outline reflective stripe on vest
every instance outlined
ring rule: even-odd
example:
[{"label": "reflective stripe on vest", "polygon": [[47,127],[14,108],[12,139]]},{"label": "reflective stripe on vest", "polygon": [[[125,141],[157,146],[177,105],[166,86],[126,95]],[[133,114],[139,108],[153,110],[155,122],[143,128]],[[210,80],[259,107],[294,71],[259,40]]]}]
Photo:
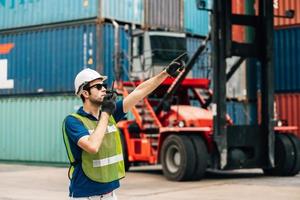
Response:
[{"label": "reflective stripe on vest", "polygon": [[123,155],[121,154],[120,154],[106,158],[98,160],[93,160],[93,167],[100,167],[116,163],[123,160]]},{"label": "reflective stripe on vest", "polygon": [[[119,132],[116,126],[116,123],[112,115],[109,119],[108,125],[100,147],[96,154],[91,154],[83,150],[82,152],[81,161],[82,169],[85,175],[92,180],[97,182],[104,183],[109,182],[123,178],[125,175],[125,171],[122,150],[122,146],[120,137]],[[72,116],[81,121],[90,134],[96,129],[98,121],[91,120],[78,114],[72,114]],[[68,153],[72,154],[69,148],[67,148]],[[65,144],[66,143],[70,142],[67,140],[65,140]],[[69,147],[69,144],[65,145]],[[69,156],[73,158],[73,155]],[[66,133],[63,134],[66,136]]]}]

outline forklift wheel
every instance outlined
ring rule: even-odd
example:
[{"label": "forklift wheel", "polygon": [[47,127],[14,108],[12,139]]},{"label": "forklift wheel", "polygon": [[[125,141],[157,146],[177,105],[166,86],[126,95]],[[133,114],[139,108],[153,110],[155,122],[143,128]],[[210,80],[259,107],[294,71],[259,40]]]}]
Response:
[{"label": "forklift wheel", "polygon": [[124,162],[125,171],[129,171],[130,166],[131,164],[128,159],[128,152],[126,143],[124,134],[122,130],[120,130],[120,136],[122,145],[122,149]]},{"label": "forklift wheel", "polygon": [[195,152],[192,142],[188,136],[182,135],[172,135],[167,137],[163,143],[161,151],[161,161],[164,175],[168,179],[174,181],[180,181],[191,180],[194,175],[196,159]]},{"label": "forklift wheel", "polygon": [[288,137],[291,141],[295,150],[295,159],[294,163],[293,168],[290,173],[291,176],[293,176],[299,173],[300,169],[300,139],[295,136],[296,135],[291,134],[287,134]]},{"label": "forklift wheel", "polygon": [[196,156],[196,165],[194,174],[192,179],[195,180],[200,180],[204,175],[206,171],[208,163],[208,154],[207,149],[205,143],[202,138],[198,135],[190,135],[190,138],[193,144],[195,150]]},{"label": "forklift wheel", "polygon": [[275,137],[275,167],[271,169],[264,169],[264,173],[267,175],[278,176],[291,176],[294,169],[296,158],[296,152],[294,151],[298,151],[294,148],[294,146],[292,142],[287,135],[288,134],[276,134]]}]

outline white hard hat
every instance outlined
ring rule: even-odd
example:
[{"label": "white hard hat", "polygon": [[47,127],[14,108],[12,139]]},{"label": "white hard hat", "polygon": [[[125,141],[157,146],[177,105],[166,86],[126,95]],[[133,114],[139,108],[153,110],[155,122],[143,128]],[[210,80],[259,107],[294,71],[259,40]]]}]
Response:
[{"label": "white hard hat", "polygon": [[80,96],[83,90],[84,85],[85,85],[94,80],[99,79],[103,80],[103,81],[107,79],[107,76],[103,76],[96,71],[89,68],[85,68],[87,69],[84,69],[78,73],[74,81],[75,90],[75,94],[78,96]]}]

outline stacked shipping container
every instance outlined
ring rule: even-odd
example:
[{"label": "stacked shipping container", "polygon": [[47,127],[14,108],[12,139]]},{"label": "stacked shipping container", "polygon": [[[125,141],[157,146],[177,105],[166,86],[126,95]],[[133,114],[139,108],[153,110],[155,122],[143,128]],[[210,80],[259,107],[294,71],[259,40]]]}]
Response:
[{"label": "stacked shipping container", "polygon": [[284,16],[287,11],[291,10],[295,11],[295,15],[293,19],[275,17],[274,23],[276,27],[275,34],[274,48],[275,50],[274,54],[275,74],[275,99],[278,118],[288,123],[287,125],[298,126],[298,131],[294,131],[300,138],[300,118],[299,114],[300,106],[300,83],[299,79],[300,75],[300,62],[299,58],[300,44],[300,1],[296,0],[274,0],[274,14],[278,16]]},{"label": "stacked shipping container", "polygon": [[300,78],[299,80],[300,70],[299,66],[300,62],[299,54],[300,48],[300,27],[293,27],[291,28],[287,28],[275,30],[275,37],[274,46],[275,50],[274,55],[275,61],[274,59],[275,65],[275,92],[300,92]]},{"label": "stacked shipping container", "polygon": [[140,25],[143,29],[156,29],[176,31],[185,31],[197,35],[207,35],[209,28],[209,12],[196,9],[196,1],[182,0],[102,0],[85,0],[81,1],[63,0],[59,0],[47,1],[43,0],[23,1],[12,1],[4,0],[0,2],[0,29],[11,29],[29,26],[34,26],[57,23],[72,21],[91,19],[99,19],[101,22],[107,19],[111,19],[127,23]]},{"label": "stacked shipping container", "polygon": [[[300,74],[299,65],[300,63],[297,54],[299,52],[300,42],[299,44],[300,38],[300,15],[299,11],[300,7],[300,1],[294,0],[274,0],[274,15],[275,37],[274,46],[275,50],[274,54],[275,72],[274,83],[276,95],[275,97],[277,110],[279,118],[282,117],[291,125],[296,125],[300,127],[300,123],[295,114],[291,113],[297,109],[300,102],[295,102],[300,99],[297,98],[300,89],[300,84],[299,80]],[[233,121],[238,124],[245,121],[252,123],[251,120],[244,120],[247,116],[252,116],[250,119],[255,117],[256,113],[254,109],[253,110],[254,105],[250,105],[246,110],[243,102],[232,101],[227,104],[227,110],[233,117]],[[239,42],[245,40],[245,28],[237,26],[232,29],[232,40]],[[232,0],[232,6],[233,13],[242,14],[246,11],[243,6],[245,2],[244,0]],[[295,16],[291,19],[281,17],[286,15],[286,11],[291,11],[295,11]],[[237,89],[239,86],[237,87],[227,87],[227,94],[233,88]],[[256,12],[258,12],[258,0],[257,0],[255,6]],[[247,77],[244,72],[238,78]],[[237,80],[233,81],[242,85],[244,84]],[[238,91],[243,92],[240,89],[246,88],[244,86],[237,90]],[[244,112],[247,110],[251,111],[248,113]],[[300,128],[298,133],[300,138]],[[238,75],[241,72],[237,72]],[[228,96],[234,96],[233,94]]]},{"label": "stacked shipping container", "polygon": [[[76,2],[66,0],[62,1],[34,1],[11,5],[8,1],[1,1],[0,8],[0,29],[10,29],[10,32],[0,33],[0,66],[1,72],[0,87],[1,127],[0,132],[1,150],[0,159],[37,162],[59,162],[66,163],[67,159],[62,139],[61,130],[63,118],[68,114],[75,111],[74,107],[81,104],[80,99],[73,96],[73,79],[78,72],[85,67],[89,67],[105,73],[110,77],[109,84],[114,77],[114,63],[116,52],[114,44],[117,38],[120,45],[121,63],[121,67],[128,67],[128,60],[124,57],[128,55],[129,46],[128,41],[128,34],[121,25],[118,38],[114,36],[115,29],[111,23],[98,24],[95,20],[73,22],[76,20],[84,20],[90,18],[113,18],[117,20],[133,23],[141,24],[142,13],[140,9],[141,1],[102,1],[101,7],[96,0]],[[26,25],[26,30],[22,29],[14,30]],[[36,26],[49,23],[47,27]],[[48,93],[58,93],[54,96],[49,96]],[[62,23],[62,24],[49,25],[51,23]],[[41,97],[40,93],[48,95]],[[24,94],[33,96],[19,96]],[[14,97],[7,97],[7,95],[14,95]],[[96,9],[101,8],[101,12]],[[67,22],[72,21],[72,25]]]},{"label": "stacked shipping container", "polygon": [[274,20],[274,25],[277,27],[288,27],[300,25],[300,11],[299,13],[300,5],[300,1],[298,0],[274,0],[274,15],[277,16],[284,16],[286,15],[286,11],[292,10],[295,11],[295,15],[292,19],[279,17],[275,17]]},{"label": "stacked shipping container", "polygon": [[[67,162],[61,138],[61,124],[64,116],[76,109],[81,102],[73,96],[73,80],[76,74],[85,67],[89,67],[109,76],[109,85],[115,77],[115,58],[119,56],[120,60],[121,71],[129,71],[130,37],[128,29],[133,24],[145,30],[165,30],[188,33],[187,47],[190,57],[200,44],[202,39],[192,36],[206,36],[210,30],[209,12],[196,9],[196,1],[184,0],[89,0],[78,1],[60,0],[47,1],[43,0],[23,1],[11,1],[5,0],[0,2],[0,95],[1,121],[0,138],[2,149],[0,160],[16,160],[46,162]],[[236,124],[251,124],[256,113],[252,106],[247,106],[242,102],[233,101],[228,103],[227,109]],[[276,63],[285,63],[281,65],[276,64],[278,71],[290,67],[294,81],[290,88],[281,87],[282,82],[276,83],[276,87],[289,91],[299,92],[294,83],[298,83],[295,76],[300,71],[292,66],[297,66],[298,62],[296,54],[291,53],[287,55],[293,57],[288,59],[282,58],[283,53],[278,51]],[[197,66],[192,71],[193,77],[211,77],[210,60],[210,47],[208,47],[206,55],[199,59]],[[240,42],[245,40],[245,31],[243,27],[234,27],[232,31],[233,40]],[[245,10],[243,0],[233,0],[233,13],[242,14]],[[297,16],[294,21],[275,21],[276,26],[296,26],[299,21]],[[289,46],[292,52],[297,52],[296,38],[298,37],[297,28],[295,28],[289,40],[293,39],[294,43]],[[289,7],[281,10],[282,1],[278,1],[279,14],[292,6],[296,8],[297,0],[291,0],[284,4]],[[292,109],[286,109],[287,114],[278,114],[292,123],[297,121],[290,118]],[[280,100],[284,95],[277,99],[277,107],[291,105]],[[109,22],[116,20],[121,26],[118,30]],[[279,30],[276,38],[284,37],[285,33],[279,32],[284,30]],[[36,148],[29,147],[30,141],[36,141]],[[287,48],[278,42],[278,50]],[[120,49],[115,49],[115,42],[119,43]],[[126,80],[128,75],[123,73],[122,79]],[[28,131],[25,139],[23,134],[24,130]],[[18,150],[11,149],[14,146],[19,146]],[[115,36],[116,31],[119,31],[119,35]],[[296,93],[292,98],[294,103]],[[285,74],[281,72],[277,76]],[[283,113],[283,109],[277,109]]]},{"label": "stacked shipping container", "polygon": [[[94,23],[84,24],[70,25],[65,25],[60,27],[50,28],[44,28],[36,30],[25,31],[1,35],[0,40],[0,44],[10,44],[13,46],[9,53],[0,55],[2,62],[1,68],[6,67],[8,70],[7,79],[12,80],[14,84],[9,87],[3,87],[6,85],[0,84],[0,95],[32,94],[37,93],[73,93],[74,88],[73,81],[76,74],[82,69],[86,67],[95,69],[111,77],[108,81],[109,85],[114,77],[114,59],[115,55],[114,42],[115,42],[114,33],[115,29],[112,24],[105,23],[100,25]],[[124,27],[120,27],[119,34],[120,52],[125,55],[128,55],[128,34],[125,32]],[[128,62],[125,57],[121,59],[122,67],[128,68]]]},{"label": "stacked shipping container", "polygon": [[[80,70],[87,67],[95,69],[109,77],[109,85],[115,77],[116,67],[121,67],[120,71],[127,72],[129,68],[130,37],[129,32],[132,24],[145,30],[167,30],[179,32],[184,31],[184,8],[192,7],[196,4],[185,6],[182,0],[170,1],[124,0],[85,0],[81,1],[61,0],[48,1],[44,0],[22,1],[13,1],[5,0],[0,2],[0,106],[1,110],[0,135],[1,147],[0,160],[12,160],[38,162],[59,162],[66,163],[67,159],[61,136],[61,127],[63,119],[67,114],[75,111],[82,102],[73,95],[73,79]],[[208,27],[207,23],[196,24],[188,25],[192,35],[207,34]],[[119,29],[112,25],[113,20],[120,24]],[[123,73],[122,79],[126,80],[128,75]],[[120,62],[118,66],[115,61],[118,56]]]},{"label": "stacked shipping container", "polygon": [[93,19],[99,18],[101,22],[105,19],[112,19],[125,22],[140,24],[142,23],[143,15],[143,0],[121,0],[123,1],[115,0],[84,0],[80,1],[66,0],[53,0],[49,1],[45,0],[17,1],[4,0],[0,2],[0,29],[11,29],[28,26],[33,26],[72,21],[80,20]]},{"label": "stacked shipping container", "polygon": [[[10,50],[5,52],[0,53],[0,68],[6,72],[5,78],[1,72],[2,78],[0,81],[0,105],[1,109],[0,136],[2,142],[4,142],[0,159],[5,160],[17,160],[43,162],[66,162],[65,151],[61,136],[61,128],[63,117],[70,113],[75,111],[73,107],[80,104],[80,99],[74,96],[74,87],[73,82],[76,74],[85,67],[89,67],[102,72],[110,77],[108,81],[109,85],[114,77],[114,60],[115,56],[114,41],[114,28],[112,24],[100,24],[92,23],[90,24],[64,25],[65,26],[50,28],[44,28],[36,30],[25,31],[1,35],[0,40],[3,49],[8,46],[11,46]],[[119,27],[120,52],[124,55],[128,55],[128,36],[123,27]],[[121,67],[128,68],[128,60],[124,57],[121,58]],[[25,141],[33,141],[35,145],[29,148],[28,145],[33,143]],[[17,151],[11,148],[18,146]]]},{"label": "stacked shipping container", "polygon": [[195,1],[187,0],[183,0],[184,20],[184,31],[193,35],[199,35],[206,36],[208,33],[210,29],[210,23],[209,12],[207,11],[197,9]]},{"label": "stacked shipping container", "polygon": [[300,75],[300,61],[299,57],[300,45],[300,26],[293,26],[291,27],[287,27],[275,30],[275,61],[275,93],[276,91],[275,97],[276,105],[279,119],[282,119],[288,122],[289,125],[299,126],[299,130],[296,132],[300,138],[300,119],[298,114],[300,109],[300,83],[299,79]]},{"label": "stacked shipping container", "polygon": [[81,100],[73,96],[28,96],[24,97],[16,97],[0,98],[0,111],[1,109],[0,122],[1,126],[0,131],[0,144],[1,148],[0,155],[0,160],[15,161],[46,162],[62,163],[66,163],[68,162],[62,138],[62,122],[66,115],[77,110],[81,104]]}]

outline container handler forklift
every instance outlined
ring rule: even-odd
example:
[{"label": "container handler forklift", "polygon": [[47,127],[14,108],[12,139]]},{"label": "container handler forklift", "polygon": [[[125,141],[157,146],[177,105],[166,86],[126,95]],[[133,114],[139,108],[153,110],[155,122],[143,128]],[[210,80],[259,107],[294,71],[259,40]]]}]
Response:
[{"label": "container handler forklift", "polygon": [[[210,36],[208,36],[204,42],[189,60],[184,71],[175,80],[167,79],[150,95],[132,109],[134,120],[126,120],[119,122],[118,126],[121,132],[124,158],[126,170],[132,165],[139,163],[148,164],[162,163],[163,172],[167,179],[175,181],[192,180],[198,180],[202,178],[208,168],[212,169],[223,170],[261,168],[266,175],[287,176],[296,175],[300,170],[300,140],[289,132],[298,128],[289,126],[277,126],[274,119],[273,70],[273,0],[260,0],[258,15],[241,15],[233,14],[231,10],[231,0],[213,0],[211,38],[213,50],[212,59],[213,75],[213,92],[209,89],[210,79],[190,79],[186,77],[199,56],[203,51]],[[253,125],[235,125],[226,113],[226,83],[234,73],[244,59],[255,58],[260,61],[261,71],[261,97],[262,107],[261,111],[262,120]],[[250,26],[256,31],[255,40],[251,43],[235,43],[231,37],[231,30],[233,25]],[[125,97],[140,81],[123,82],[122,93]],[[240,58],[226,75],[226,57],[239,56]]]}]

